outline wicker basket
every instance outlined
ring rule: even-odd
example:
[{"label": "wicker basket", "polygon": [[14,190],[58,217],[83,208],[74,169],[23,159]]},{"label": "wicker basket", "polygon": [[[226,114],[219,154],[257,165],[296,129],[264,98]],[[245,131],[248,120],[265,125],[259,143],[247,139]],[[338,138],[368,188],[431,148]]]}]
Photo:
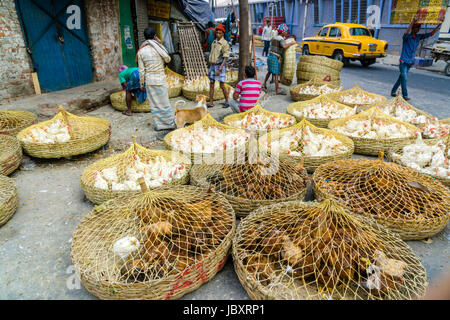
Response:
[{"label": "wicker basket", "polygon": [[[209,98],[209,90],[207,91],[198,92],[189,90],[184,87],[182,89],[182,93],[183,95],[186,99],[194,101],[199,94],[205,95]],[[215,101],[224,99],[224,95],[221,89],[219,88],[220,89],[215,89],[213,97],[214,102]],[[227,84],[225,84],[225,89],[226,87],[228,93],[231,87],[231,86]]]},{"label": "wicker basket", "polygon": [[413,133],[410,137],[405,138],[385,139],[370,139],[351,136],[347,135],[350,139],[352,139],[355,145],[355,152],[356,154],[377,156],[381,150],[382,151],[386,152],[391,148],[402,143],[409,141],[413,141],[415,138],[414,134],[420,131],[418,128],[408,123],[400,121],[384,113],[376,107],[373,107],[361,113],[348,117],[330,121],[328,127],[332,130],[336,130],[336,128],[345,125],[346,122],[352,119],[366,120],[377,121],[381,120],[385,123],[394,124],[392,123],[403,125]]},{"label": "wicker basket", "polygon": [[[345,104],[351,107],[357,107],[359,111],[367,109],[367,108],[376,104],[383,103],[387,99],[383,96],[379,95],[365,91],[361,89],[356,85],[353,88],[333,93],[329,94],[328,96],[332,99],[343,104]],[[347,95],[354,95],[357,94],[363,94],[368,96],[372,98],[373,101],[368,103],[362,104],[356,104],[348,103],[344,102],[343,97]]]},{"label": "wicker basket", "polygon": [[320,95],[310,94],[304,94],[298,92],[302,88],[310,86],[320,87],[324,85],[325,85],[330,88],[338,91],[340,90],[339,86],[334,85],[329,82],[320,80],[316,77],[315,79],[290,87],[290,94],[292,99],[296,101],[301,101],[310,100],[319,96]]},{"label": "wicker basket", "polygon": [[322,56],[303,55],[305,56],[301,56],[301,57],[299,62],[313,64],[319,65],[331,68],[332,69],[340,71],[343,67],[344,65],[342,62]]},{"label": "wicker basket", "polygon": [[297,69],[296,73],[297,79],[297,83],[302,83],[302,82],[311,80],[315,79],[319,79],[323,81],[326,81],[333,85],[338,86],[340,86],[341,81],[340,76],[334,76],[327,73],[319,73],[307,72],[301,71]]},{"label": "wicker basket", "polygon": [[334,78],[339,78],[340,76],[340,71],[323,65],[310,63],[302,62],[300,58],[300,61],[297,66],[297,70],[300,72],[305,72],[318,74],[322,74],[329,75]]},{"label": "wicker basket", "polygon": [[232,71],[234,70],[229,70],[231,71],[226,72],[226,79],[225,83],[232,87],[235,87],[237,85],[238,81],[238,74],[234,72]]},{"label": "wicker basket", "polygon": [[[128,109],[126,103],[126,92],[124,91],[120,91],[115,93],[111,94],[110,98],[111,104],[113,108],[119,111],[124,111]],[[132,112],[151,112],[150,106],[147,99],[142,103],[139,103],[136,98],[132,98],[131,102],[131,106]]]},{"label": "wicker basket", "polygon": [[[235,270],[241,283],[251,299],[261,300],[393,300],[417,299],[425,295],[427,287],[426,270],[410,247],[397,236],[371,218],[355,215],[332,200],[326,200],[320,203],[293,201],[280,203],[260,208],[240,222],[233,240],[232,254]],[[374,277],[367,274],[371,262],[379,268],[383,280],[373,287],[368,285]],[[392,269],[384,268],[386,259],[390,266],[399,266]]]},{"label": "wicker basket", "polygon": [[[298,46],[297,44],[289,47],[288,49],[284,50],[283,57],[283,73],[282,71],[280,82],[285,85],[289,86],[292,84],[295,72],[296,72],[296,47]],[[287,45],[288,44],[296,41],[292,38],[290,38],[286,40]]]},{"label": "wicker basket", "polygon": [[[403,147],[407,145],[415,143],[416,142],[409,141],[407,142],[389,149],[386,155],[388,160],[390,161],[406,167],[403,163],[399,158],[399,157],[393,154],[397,154],[401,156],[403,153]],[[431,177],[439,181],[443,184],[449,188],[450,188],[450,178],[441,177],[436,175],[428,175]],[[422,141],[424,142],[424,143],[431,146],[431,145],[435,145],[440,139],[427,139]],[[446,143],[447,151],[450,147],[450,136],[447,135],[445,138],[443,138],[445,145]],[[419,172],[422,174],[426,174],[427,173]]]},{"label": "wicker basket", "polygon": [[8,175],[17,169],[20,165],[22,158],[22,148],[19,142],[15,136],[11,136],[2,134],[0,134],[0,150],[2,150],[0,154],[0,174],[4,175]]},{"label": "wicker basket", "polygon": [[99,170],[107,168],[116,167],[117,169],[117,175],[120,181],[126,180],[126,169],[136,158],[137,155],[141,161],[146,162],[160,156],[164,157],[168,161],[174,161],[178,164],[183,165],[186,173],[181,177],[166,183],[169,185],[180,185],[187,184],[189,180],[190,160],[186,157],[176,152],[164,150],[149,150],[137,144],[134,136],[133,138],[133,144],[128,150],[123,153],[100,160],[87,167],[83,172],[81,178],[81,185],[88,199],[93,203],[98,204],[114,198],[133,194],[140,193],[140,189],[135,191],[131,190],[111,190],[108,185],[108,189],[95,188],[95,180]]},{"label": "wicker basket", "polygon": [[[322,164],[325,163],[337,160],[350,158],[354,151],[354,144],[352,140],[341,134],[334,131],[317,127],[305,120],[303,120],[292,127],[271,132],[259,138],[258,143],[259,149],[270,154],[270,150],[266,146],[274,139],[278,139],[284,134],[290,133],[294,134],[299,130],[304,130],[307,126],[311,131],[313,133],[318,134],[322,134],[326,136],[332,136],[343,143],[343,145],[347,147],[347,151],[331,156],[311,156],[301,157],[290,154],[287,156],[296,160],[297,161],[304,159],[304,166],[308,173],[312,173],[318,167]],[[304,145],[304,141],[302,139],[298,144]]]},{"label": "wicker basket", "polygon": [[356,159],[342,160],[322,165],[316,170],[313,176],[313,188],[317,199],[335,198],[356,214],[372,217],[392,231],[398,233],[403,240],[418,240],[433,236],[445,228],[450,218],[450,191],[441,183],[426,175],[422,175],[415,170],[401,166],[395,163],[383,161],[384,153],[380,152],[378,160]]},{"label": "wicker basket", "polygon": [[226,125],[238,128],[247,130],[252,131],[252,129],[243,128],[236,125],[235,122],[243,120],[247,115],[263,115],[268,118],[274,116],[278,118],[283,119],[284,121],[283,127],[279,128],[256,129],[257,136],[264,134],[273,130],[280,129],[292,126],[296,123],[295,117],[287,114],[272,112],[266,110],[259,105],[256,106],[243,113],[233,114],[226,116],[223,121]]},{"label": "wicker basket", "polygon": [[293,103],[288,106],[286,112],[294,116],[299,121],[303,120],[307,120],[314,125],[323,128],[327,128],[330,121],[335,119],[317,118],[305,118],[301,115],[296,115],[295,112],[301,112],[311,104],[319,103],[323,104],[324,103],[333,103],[337,109],[345,109],[349,112],[354,111],[346,105],[344,105],[332,100],[326,95],[321,95],[310,100]]},{"label": "wicker basket", "polygon": [[[199,164],[210,161],[220,161],[220,163],[228,163],[232,162],[236,159],[248,149],[249,142],[251,139],[251,135],[244,130],[229,126],[218,122],[208,113],[199,121],[189,126],[172,131],[165,136],[163,142],[164,146],[169,150],[179,151],[189,157],[192,163]],[[181,131],[195,131],[197,127],[205,129],[209,127],[216,127],[224,131],[230,131],[239,133],[246,137],[247,141],[245,144],[231,149],[224,149],[220,151],[216,151],[215,153],[204,153],[188,152],[181,150],[174,149],[172,142],[172,139]]]},{"label": "wicker basket", "polygon": [[326,82],[328,84],[335,87],[340,87],[341,85],[341,80],[329,81],[325,81],[320,78],[316,76],[312,78],[314,79],[307,79],[309,80],[301,79],[297,79],[297,84],[303,84],[315,79]]},{"label": "wicker basket", "polygon": [[180,96],[182,93],[182,85],[185,77],[173,71],[167,67],[164,69],[166,76],[171,75],[169,76],[175,77],[179,79],[179,83],[175,85],[169,85],[168,90],[169,98],[174,98]]},{"label": "wicker basket", "polygon": [[[21,131],[17,137],[21,143],[23,150],[31,156],[39,158],[57,158],[74,156],[91,152],[105,145],[109,140],[111,132],[111,124],[106,120],[93,117],[80,117],[69,113],[60,106],[60,111],[53,119],[40,123],[34,125]],[[48,125],[55,120],[61,120],[65,122],[69,125],[69,129],[71,133],[71,138],[68,142],[46,143],[32,143],[22,141],[32,128],[37,127],[43,127]]]},{"label": "wicker basket", "polygon": [[140,194],[110,200],[97,207],[81,221],[74,232],[71,247],[71,258],[83,285],[90,293],[102,299],[120,299],[159,300],[177,299],[199,287],[214,277],[224,266],[230,249],[235,230],[236,221],[233,209],[225,198],[209,191],[191,186],[174,186],[156,189]]},{"label": "wicker basket", "polygon": [[[257,162],[250,162],[247,157],[242,163],[229,165],[218,164],[208,165],[192,165],[190,184],[204,188],[208,188],[212,187],[229,201],[238,217],[244,217],[254,210],[262,206],[290,200],[304,200],[306,195],[310,179],[302,165],[298,166],[298,161],[291,158],[280,158],[277,165],[278,159],[269,159],[268,165],[277,171],[273,173],[264,174],[261,168],[267,168],[265,165]],[[271,190],[269,186],[275,186],[281,190],[281,196],[276,196]],[[229,172],[229,176],[225,177],[225,172]],[[225,180],[220,180],[223,175]],[[251,195],[246,194],[251,191]],[[231,179],[229,183],[227,179]]]},{"label": "wicker basket", "polygon": [[18,207],[18,198],[16,185],[12,179],[2,175],[0,175],[0,227],[4,225],[14,214]]},{"label": "wicker basket", "polygon": [[30,112],[24,111],[4,110],[0,110],[0,134],[7,134],[15,136],[22,130],[32,125],[33,124],[37,123],[37,116]]}]

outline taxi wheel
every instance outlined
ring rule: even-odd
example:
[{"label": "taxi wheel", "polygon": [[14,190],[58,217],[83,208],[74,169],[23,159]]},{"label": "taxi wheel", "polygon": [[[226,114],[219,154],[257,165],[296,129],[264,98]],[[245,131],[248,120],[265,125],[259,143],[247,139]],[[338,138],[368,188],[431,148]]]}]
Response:
[{"label": "taxi wheel", "polygon": [[344,57],[343,52],[340,50],[338,50],[333,53],[332,58],[338,61],[340,61],[344,63],[344,66],[348,66],[349,64],[349,59]]},{"label": "taxi wheel", "polygon": [[450,76],[450,62],[448,62],[445,68],[444,72],[446,76]]}]

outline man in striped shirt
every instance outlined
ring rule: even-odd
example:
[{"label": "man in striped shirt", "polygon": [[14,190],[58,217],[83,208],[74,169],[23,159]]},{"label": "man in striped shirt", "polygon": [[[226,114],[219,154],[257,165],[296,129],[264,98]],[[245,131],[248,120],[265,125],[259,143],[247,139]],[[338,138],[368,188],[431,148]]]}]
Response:
[{"label": "man in striped shirt", "polygon": [[[235,113],[244,112],[254,107],[256,104],[259,98],[261,90],[261,83],[254,79],[255,73],[254,67],[250,66],[245,66],[245,79],[241,81],[237,84],[233,95],[233,99],[229,101],[232,109]],[[236,100],[240,97],[239,102]]]}]

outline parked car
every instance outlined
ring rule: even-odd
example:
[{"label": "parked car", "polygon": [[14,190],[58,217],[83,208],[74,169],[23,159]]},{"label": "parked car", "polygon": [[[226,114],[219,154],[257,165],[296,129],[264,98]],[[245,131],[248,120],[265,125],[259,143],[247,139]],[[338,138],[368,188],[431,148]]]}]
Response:
[{"label": "parked car", "polygon": [[360,24],[342,23],[336,23],[327,25],[321,28],[315,37],[308,37],[303,39],[302,44],[302,55],[324,55],[343,62],[346,66],[351,61],[359,60],[364,68],[376,62],[376,58],[384,57],[388,46],[387,41],[375,39],[368,28]]}]

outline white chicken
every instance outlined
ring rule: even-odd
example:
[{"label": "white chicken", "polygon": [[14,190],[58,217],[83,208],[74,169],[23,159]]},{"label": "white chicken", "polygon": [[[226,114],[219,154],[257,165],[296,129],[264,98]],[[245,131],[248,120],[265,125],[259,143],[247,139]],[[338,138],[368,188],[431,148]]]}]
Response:
[{"label": "white chicken", "polygon": [[113,252],[120,257],[120,258],[125,259],[130,256],[133,252],[137,251],[140,247],[140,243],[138,239],[132,236],[125,236],[125,237],[118,240],[114,243],[113,248]]},{"label": "white chicken", "polygon": [[300,117],[318,119],[334,119],[341,118],[353,115],[356,113],[356,108],[352,109],[353,108],[339,108],[334,102],[328,101],[330,102],[322,103],[322,102],[310,104],[301,111],[295,110],[294,109],[293,114]]},{"label": "white chicken", "polygon": [[264,114],[256,114],[250,112],[250,113],[246,114],[243,119],[232,122],[230,125],[236,127],[244,129],[255,130],[266,130],[279,129],[291,126],[294,124],[295,120],[293,117],[283,118],[277,115],[272,115],[268,116]]},{"label": "white chicken", "polygon": [[412,129],[408,129],[405,125],[397,123],[389,124],[380,120],[372,119],[349,119],[344,125],[333,128],[338,132],[348,136],[369,139],[391,139],[406,138],[415,136],[416,132]]},{"label": "white chicken", "polygon": [[302,86],[298,88],[297,93],[300,94],[318,95],[327,94],[340,91],[343,88],[333,88],[325,84],[320,86],[312,85]]},{"label": "white chicken", "polygon": [[54,120],[49,125],[40,127],[35,127],[29,130],[28,134],[24,136],[21,140],[24,142],[33,143],[42,143],[49,144],[59,142],[57,143],[68,142],[71,138],[69,133],[69,129],[65,122],[60,120]]},{"label": "white chicken", "polygon": [[418,115],[418,113],[411,108],[411,106],[401,101],[400,101],[394,99],[387,102],[382,106],[381,105],[380,110],[389,115],[401,121],[402,121],[417,125],[418,124],[425,124],[427,120],[426,115]]}]

